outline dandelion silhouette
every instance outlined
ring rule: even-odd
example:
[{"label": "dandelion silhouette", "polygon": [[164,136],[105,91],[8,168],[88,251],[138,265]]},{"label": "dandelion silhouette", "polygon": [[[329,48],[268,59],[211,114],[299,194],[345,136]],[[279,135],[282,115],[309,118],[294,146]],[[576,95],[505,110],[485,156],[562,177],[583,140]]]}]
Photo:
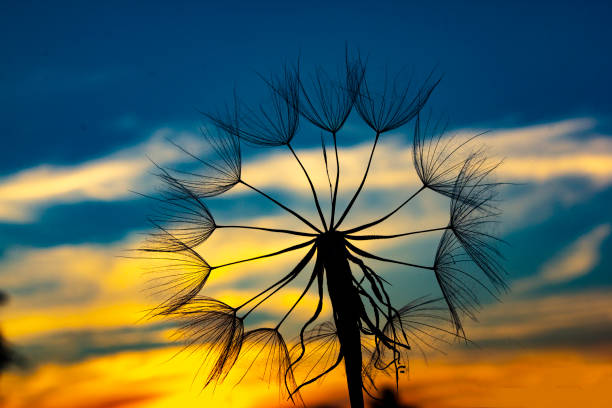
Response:
[{"label": "dandelion silhouette", "polygon": [[[366,63],[359,58],[349,58],[348,53],[339,78],[333,78],[320,68],[308,77],[301,74],[299,66],[285,67],[281,75],[263,78],[270,91],[267,105],[247,106],[234,96],[234,106],[204,115],[215,126],[202,132],[214,152],[213,158],[201,158],[176,145],[200,164],[197,172],[156,168],[165,189],[153,198],[159,206],[149,220],[155,228],[140,250],[149,256],[166,261],[153,281],[156,293],[166,294],[166,300],[150,312],[154,315],[179,318],[182,323],[179,332],[190,346],[206,349],[205,360],[211,366],[203,386],[223,381],[240,358],[262,358],[266,379],[277,381],[295,403],[302,389],[344,364],[351,407],[364,407],[364,391],[372,396],[377,372],[399,375],[406,370],[408,351],[426,344],[438,334],[449,333],[465,340],[462,316],[473,318],[479,303],[479,286],[495,295],[505,288],[500,256],[495,247],[496,238],[486,232],[498,213],[495,207],[495,183],[489,179],[497,164],[489,162],[483,149],[470,149],[472,139],[463,142],[446,136],[444,124],[423,118],[421,112],[440,80],[431,74],[418,89],[401,85],[399,79],[385,80],[382,89],[375,89],[366,75]],[[361,226],[343,230],[343,223],[364,187],[380,137],[398,128],[414,121],[412,153],[415,169],[422,186],[390,211]],[[314,222],[247,182],[242,173],[241,142],[260,147],[286,147],[299,165],[310,188],[319,219]],[[242,263],[278,256],[307,247],[306,255],[279,280],[237,306],[200,294],[213,271]],[[240,184],[265,198],[304,223],[306,231],[217,223],[203,200],[226,192]],[[231,228],[255,230],[304,237],[304,242],[274,252],[210,266],[196,248],[218,230]],[[373,144],[361,182],[343,210],[337,207],[341,169],[336,138],[353,110],[374,133]],[[426,189],[449,197],[449,221],[435,228],[388,235],[368,235],[365,231],[390,218]],[[334,163],[329,164],[327,145],[322,137],[322,152],[329,186],[330,214],[325,214],[313,181],[292,145],[302,119],[332,136]],[[389,284],[368,263],[374,260],[430,272],[440,286],[441,298],[420,297],[397,309],[386,290]],[[426,265],[382,257],[359,248],[362,241],[391,239],[438,231],[442,234],[432,264]],[[308,278],[301,294],[275,326],[245,331],[245,319],[256,309],[304,273]],[[299,331],[295,347],[289,348],[279,329],[311,289],[317,294],[317,305]],[[333,321],[319,322],[325,301],[331,305]],[[295,373],[301,367],[310,367],[303,381],[297,382]],[[454,328],[444,329],[445,322]],[[312,272],[306,270],[313,261]]]}]

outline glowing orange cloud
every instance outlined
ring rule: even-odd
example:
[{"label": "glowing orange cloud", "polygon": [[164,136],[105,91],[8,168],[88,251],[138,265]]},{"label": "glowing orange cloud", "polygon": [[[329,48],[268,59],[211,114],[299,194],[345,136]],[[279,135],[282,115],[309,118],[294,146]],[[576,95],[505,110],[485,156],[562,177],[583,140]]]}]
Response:
[{"label": "glowing orange cloud", "polygon": [[[487,354],[474,351],[466,353],[453,352],[447,357],[430,360],[427,364],[417,358],[411,364],[409,377],[400,382],[400,396],[403,403],[422,408],[464,408],[482,406],[502,408],[519,407],[571,407],[608,408],[612,402],[612,355],[609,350],[596,354],[562,350],[556,351]],[[134,408],[149,408],[203,406],[236,408],[292,406],[279,398],[275,385],[268,387],[256,378],[250,378],[235,388],[230,385],[218,387],[214,390],[201,391],[198,379],[193,380],[199,364],[196,355],[171,358],[177,349],[134,353],[126,353],[94,359],[71,365],[46,365],[29,374],[8,374],[2,381],[3,408],[89,408],[93,407]],[[304,398],[308,406],[343,406],[345,398],[340,369],[336,374],[321,384],[315,384],[305,391]]]}]

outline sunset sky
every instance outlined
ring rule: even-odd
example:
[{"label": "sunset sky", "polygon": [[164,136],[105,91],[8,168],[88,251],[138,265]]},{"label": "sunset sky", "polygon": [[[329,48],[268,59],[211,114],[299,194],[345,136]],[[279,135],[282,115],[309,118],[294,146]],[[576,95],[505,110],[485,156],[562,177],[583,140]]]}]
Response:
[{"label": "sunset sky", "polygon": [[[275,387],[252,375],[235,387],[231,380],[202,392],[201,356],[183,349],[173,336],[174,323],[161,319],[144,320],[145,311],[160,302],[147,288],[147,260],[125,258],[149,230],[150,201],[134,193],[154,194],[159,186],[150,158],[163,166],[179,167],[193,160],[171,144],[169,139],[204,157],[210,152],[198,130],[206,122],[200,112],[221,107],[232,100],[234,89],[244,100],[256,102],[265,97],[265,85],[258,75],[276,74],[299,58],[304,73],[320,65],[334,74],[344,61],[345,47],[366,57],[372,75],[404,70],[418,81],[432,71],[443,77],[425,109],[449,119],[448,133],[463,137],[486,132],[473,142],[486,148],[491,158],[502,162],[494,177],[501,182],[499,208],[504,212],[494,232],[507,243],[501,245],[510,291],[498,300],[484,298],[477,322],[467,321],[466,332],[473,344],[453,342],[423,355],[415,351],[408,375],[400,380],[400,399],[416,407],[612,407],[612,101],[611,6],[605,2],[418,2],[310,2],[295,6],[289,2],[133,2],[50,2],[6,1],[0,7],[0,138],[0,290],[10,297],[0,311],[0,331],[23,359],[22,367],[12,367],[0,377],[0,406],[10,408],[266,407],[286,404]],[[355,226],[391,209],[420,186],[412,164],[412,122],[382,137],[366,187],[346,223]],[[316,216],[303,175],[286,149],[243,147],[243,174],[246,180],[315,220]],[[287,273],[300,255],[290,255],[219,270],[208,282],[204,294],[238,302]],[[301,228],[293,218],[240,186],[206,202],[219,223]],[[220,229],[198,249],[212,266],[282,249],[294,242],[283,235]],[[342,166],[340,205],[345,205],[360,182],[374,134],[354,112],[338,136]],[[388,233],[445,225],[449,203],[429,191],[376,231]],[[421,295],[440,295],[425,275],[377,262],[376,269],[392,284],[390,295],[399,306]],[[305,125],[294,141],[297,152],[312,173],[321,197],[328,195],[319,131]],[[386,256],[431,263],[438,242],[431,238],[377,242],[367,247]],[[304,400],[313,406],[344,405],[347,397],[341,368],[321,382],[304,389]],[[259,323],[276,322],[301,292],[297,283],[264,304]],[[307,317],[317,301],[311,292],[295,313]],[[299,327],[295,324],[288,329],[291,340]]]}]

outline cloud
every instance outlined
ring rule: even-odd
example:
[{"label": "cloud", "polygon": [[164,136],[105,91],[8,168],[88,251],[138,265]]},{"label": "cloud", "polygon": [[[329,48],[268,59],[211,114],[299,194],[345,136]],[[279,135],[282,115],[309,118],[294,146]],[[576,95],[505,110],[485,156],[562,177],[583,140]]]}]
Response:
[{"label": "cloud", "polygon": [[536,289],[546,285],[561,283],[576,279],[587,274],[598,264],[600,257],[600,248],[602,243],[610,234],[611,228],[609,224],[603,224],[595,228],[578,239],[566,248],[559,254],[545,264],[535,276],[525,278],[515,281],[513,285],[513,290],[518,293]]},{"label": "cloud", "polygon": [[[11,374],[3,377],[6,407],[25,407],[23,401],[39,406],[87,406],[88,400],[107,401],[109,406],[120,400],[130,401],[130,395],[151,395],[151,399],[142,402],[142,406],[159,406],[192,405],[203,400],[226,406],[248,407],[260,400],[275,401],[275,388],[262,387],[258,379],[245,381],[238,396],[231,385],[218,387],[214,394],[200,393],[201,374],[194,380],[201,362],[197,354],[185,353],[172,357],[179,348],[147,349],[164,346],[168,340],[163,331],[153,326],[144,327],[134,326],[140,312],[150,304],[141,292],[141,271],[127,260],[112,257],[113,248],[82,245],[29,251],[28,257],[16,252],[13,258],[21,267],[2,264],[3,274],[11,285],[39,279],[43,276],[60,276],[64,285],[61,292],[51,293],[47,299],[60,298],[70,291],[79,290],[72,283],[79,276],[99,285],[100,289],[95,295],[64,307],[45,302],[26,309],[33,298],[17,297],[8,307],[26,308],[19,314],[13,309],[6,310],[3,326],[9,338],[31,350],[56,356],[56,360],[77,361],[73,364],[41,364],[28,374]],[[556,354],[549,349],[587,344],[585,339],[577,341],[575,335],[588,334],[590,345],[609,344],[609,331],[593,331],[594,326],[612,327],[612,296],[608,290],[556,295],[538,299],[504,299],[504,303],[487,305],[479,316],[480,323],[467,326],[468,334],[488,354],[487,361],[480,361],[477,350],[461,351],[465,360],[441,360],[430,353],[430,366],[411,362],[411,381],[403,384],[413,401],[434,406],[457,406],[455,392],[440,393],[439,383],[457,384],[458,391],[475,383],[491,394],[473,393],[469,395],[487,395],[476,402],[485,404],[505,393],[499,384],[508,384],[504,377],[523,372],[534,362],[523,355],[504,361],[496,351],[538,350],[538,367],[545,367],[562,356],[566,368],[575,370],[576,379],[588,389],[590,383],[582,383],[589,368],[592,375],[602,376],[608,368],[590,366],[586,361],[568,362],[568,353]],[[251,283],[245,285],[243,271],[229,269],[217,277],[224,283],[207,288],[206,294],[231,299],[244,298],[253,294],[252,287],[261,287],[264,279],[282,270],[282,265],[266,263],[250,270]],[[276,310],[286,310],[298,293],[294,288],[268,305],[265,311],[272,316]],[[221,240],[209,249],[221,259],[229,256],[242,257],[241,253],[228,253],[238,236]],[[540,372],[531,367],[528,372],[541,383],[554,388],[560,379],[544,369]],[[325,389],[340,393],[343,388],[341,369],[325,382]],[[306,394],[315,401],[321,401],[325,393],[315,386]],[[571,333],[575,336],[560,337],[558,333]],[[306,303],[312,308],[314,299],[308,298]],[[66,380],[72,384],[69,391],[64,386]],[[139,347],[143,351],[126,353]],[[602,236],[591,231],[587,236]],[[38,393],[42,386],[49,392]]]},{"label": "cloud", "polygon": [[18,354],[27,357],[28,365],[40,365],[51,362],[66,363],[81,361],[96,356],[115,354],[125,351],[136,350],[146,350],[164,347],[177,346],[168,337],[166,333],[173,324],[165,322],[161,324],[154,324],[144,327],[140,325],[133,325],[122,327],[101,328],[93,329],[63,330],[56,331],[51,336],[47,333],[21,342],[15,347]]},{"label": "cloud", "polygon": [[[6,329],[11,336],[26,336],[45,331],[50,332],[63,327],[75,329],[85,327],[130,324],[137,320],[140,313],[160,300],[148,298],[142,290],[146,287],[142,272],[143,262],[116,258],[122,249],[136,247],[142,237],[129,237],[110,246],[96,245],[71,245],[42,249],[17,249],[7,252],[0,275],[0,284],[15,296],[9,308]],[[240,230],[221,230],[214,233],[201,249],[208,262],[212,265],[259,255],[286,247],[296,242],[283,235],[262,233],[246,233]],[[246,290],[242,295],[254,294],[256,289],[272,283],[297,262],[297,253],[281,257],[215,270],[207,287],[209,296],[221,293],[238,286]],[[571,254],[562,256],[545,268],[538,279],[537,284],[549,283],[576,277],[587,270],[592,263],[597,261],[596,252],[600,243],[609,232],[609,226],[601,226],[568,250]],[[424,193],[409,210],[396,214],[391,222],[381,224],[375,233],[394,233],[443,226],[448,218],[448,210],[444,200],[434,194]],[[371,220],[381,207],[394,208],[393,202],[401,202],[406,192],[400,190],[385,195],[385,201],[378,200],[380,194],[364,195],[363,205],[357,206],[354,216],[346,222],[347,227]],[[220,220],[222,224],[231,223],[301,229],[300,222],[281,212],[267,217]],[[398,252],[398,243],[385,240],[363,245],[365,250]],[[169,155],[161,158],[168,161],[176,159],[160,144],[149,144],[149,149],[159,149]],[[557,132],[573,131],[582,125],[572,123],[559,126]],[[418,242],[413,238],[406,238],[402,243],[402,258],[411,244]],[[413,251],[427,263],[431,262],[425,250]],[[253,158],[251,165],[269,164],[259,158]],[[513,213],[514,219],[521,219],[526,209]],[[354,158],[359,156],[350,149],[342,153]],[[260,169],[253,174],[267,174],[270,170]],[[420,288],[429,284],[420,281],[416,287]],[[52,322],[47,318],[51,312],[56,317]],[[391,140],[391,146],[399,147],[398,142]],[[365,151],[363,146],[352,149]]]},{"label": "cloud", "polygon": [[[279,397],[276,384],[262,384],[262,379],[246,377],[238,387],[232,387],[239,370],[222,385],[201,390],[203,378],[200,357],[189,353],[175,354],[180,348],[171,348],[107,355],[71,364],[47,364],[29,372],[18,373],[8,372],[3,375],[3,408],[47,408],[136,407],[159,408],[185,406],[220,406],[232,408],[269,407],[289,407],[295,406]],[[546,408],[566,406],[608,407],[610,400],[609,390],[612,385],[612,362],[608,354],[570,350],[543,351],[523,350],[519,352],[495,354],[474,350],[431,359],[426,363],[417,358],[411,360],[409,376],[402,376],[399,383],[402,404],[423,408],[492,407],[505,408],[523,406],[534,406]],[[343,406],[346,402],[346,384],[342,366],[327,376],[323,382],[305,387],[303,395],[307,406]],[[395,387],[391,380],[380,377],[378,384]]]},{"label": "cloud", "polygon": [[[4,309],[3,330],[10,339],[19,340],[65,330],[91,329],[133,325],[143,317],[146,311],[163,300],[167,294],[156,295],[147,290],[149,280],[159,275],[150,275],[151,267],[162,267],[169,262],[157,262],[124,250],[138,247],[142,239],[141,235],[134,235],[112,245],[66,245],[47,248],[16,248],[9,250],[0,264],[0,285],[12,298]],[[305,253],[304,249],[282,256],[214,269],[204,292],[208,296],[228,295],[228,301],[243,301],[287,274]],[[212,266],[270,253],[307,240],[279,234],[235,229],[219,229],[199,250]],[[275,316],[299,295],[294,286],[289,286],[264,305],[263,310]],[[293,227],[294,221],[286,216],[250,220],[253,224],[270,223]],[[308,295],[302,304],[313,306],[313,297]],[[120,256],[137,256],[133,259]],[[304,314],[296,309],[296,315]]]},{"label": "cloud", "polygon": [[[112,245],[95,245],[91,244],[67,245],[48,248],[17,248],[10,250],[0,264],[0,286],[11,295],[11,300],[3,311],[2,329],[9,339],[21,343],[31,338],[54,337],[63,331],[110,329],[137,324],[146,325],[156,322],[139,321],[149,309],[165,299],[163,295],[154,296],[147,289],[149,279],[156,277],[146,273],[153,267],[164,266],[148,259],[126,259],[117,255],[132,255],[124,249],[137,247],[143,237],[134,235]],[[287,274],[304,254],[306,249],[284,255],[213,270],[203,294],[221,299],[232,304],[240,304]],[[199,251],[212,266],[269,253],[305,240],[264,232],[246,232],[236,229],[220,230],[215,232]],[[312,263],[295,282],[263,304],[260,309],[267,319],[278,319],[300,295],[300,290],[312,267]],[[313,312],[317,298],[312,289],[296,309],[287,325],[297,324]],[[295,221],[288,215],[249,220],[251,225],[280,225],[295,228]],[[413,218],[408,214],[395,220],[407,225],[418,225],[423,219]],[[369,250],[388,249],[390,243],[378,242],[373,246],[364,247]],[[328,315],[326,306],[322,315]]]},{"label": "cloud", "polygon": [[[594,133],[596,122],[591,119],[574,119],[539,125],[506,129],[494,129],[476,139],[472,146],[485,145],[493,160],[504,160],[496,173],[499,180],[518,182],[541,182],[556,178],[569,177],[585,177],[599,183],[612,183],[612,138]],[[399,133],[394,135],[386,135],[378,146],[374,158],[372,172],[367,182],[368,187],[382,190],[403,187],[418,187],[419,183],[413,167],[411,145],[405,142],[411,138]],[[304,192],[304,181],[297,164],[290,156],[280,151],[257,157],[245,164],[244,176],[256,185],[269,188],[280,188],[293,192]],[[371,141],[356,145],[342,148],[340,152],[342,187],[352,192],[360,183],[371,147]],[[300,149],[298,154],[319,186],[325,187],[327,182],[320,148]],[[476,129],[471,130],[461,129],[450,133],[460,141],[482,132]],[[281,168],[292,176],[280,177],[269,169]],[[331,172],[332,177],[335,171],[332,165]],[[584,133],[590,133],[589,137],[584,137]]]},{"label": "cloud", "polygon": [[[554,348],[560,345],[566,346],[573,342],[574,346],[587,342],[611,345],[609,329],[612,325],[612,293],[608,290],[592,290],[572,293],[567,293],[545,296],[529,299],[510,296],[504,299],[502,303],[488,304],[479,314],[477,323],[471,323],[466,330],[468,336],[479,344],[503,343],[507,346],[518,348],[530,346],[530,338],[539,342],[545,339],[544,346],[548,348]],[[575,337],[592,331],[595,327],[601,328],[600,333],[608,332],[603,336],[596,338],[588,338],[576,339]],[[574,338],[558,338],[557,333],[573,334]]]},{"label": "cloud", "polygon": [[610,234],[610,224],[605,224],[597,227],[576,241],[561,255],[548,262],[541,270],[541,275],[547,282],[558,283],[575,279],[588,273],[599,261],[600,255],[599,250],[602,243]]},{"label": "cloud", "polygon": [[153,166],[146,156],[153,158],[160,164],[169,164],[185,157],[175,149],[169,148],[164,138],[171,138],[186,146],[197,154],[205,150],[204,146],[194,134],[187,132],[179,132],[169,129],[160,129],[145,143],[119,151],[109,156],[72,166],[59,166],[43,165],[22,171],[0,180],[0,220],[15,222],[25,222],[32,221],[38,209],[56,203],[75,202],[87,200],[99,200],[106,201],[126,198],[132,195],[130,189],[137,189],[141,186],[147,191],[151,189],[151,178],[149,172]]},{"label": "cloud", "polygon": [[[84,200],[115,200],[130,197],[130,189],[149,193],[157,183],[148,172],[153,168],[146,155],[162,164],[179,163],[189,158],[163,140],[167,137],[174,140],[196,154],[200,154],[206,149],[199,137],[189,132],[180,132],[165,128],[157,130],[147,142],[117,152],[109,156],[72,166],[63,167],[46,165],[24,170],[0,180],[0,220],[23,222],[34,220],[38,209],[60,202],[76,202]],[[591,119],[575,119],[540,125],[505,129],[496,129],[478,139],[490,148],[494,159],[504,159],[503,165],[499,167],[497,175],[500,180],[539,183],[563,177],[584,177],[601,186],[608,185],[612,180],[612,138],[594,133],[595,121]],[[367,182],[367,189],[376,191],[418,188],[419,184],[413,169],[411,147],[400,134],[386,136],[377,148],[371,175]],[[284,191],[292,196],[309,194],[301,169],[290,155],[278,148],[245,159],[243,175],[248,182],[262,189]],[[340,152],[342,168],[340,184],[344,199],[358,187],[371,146],[371,140],[365,143],[342,148]],[[328,184],[320,148],[303,148],[297,152],[316,184],[320,197],[328,197]],[[468,137],[480,131],[458,130],[455,134],[459,137]],[[245,193],[246,189],[233,189],[228,196]],[[274,169],[283,168],[282,178]],[[575,137],[590,132],[590,137]],[[331,165],[332,178],[335,171]]]},{"label": "cloud", "polygon": [[[122,249],[136,246],[142,237],[131,237],[111,245],[70,245],[41,249],[16,248],[9,250],[1,265],[0,285],[14,295],[12,301],[4,311],[3,328],[9,338],[19,341],[35,338],[43,342],[46,336],[53,337],[64,331],[113,330],[135,324],[145,310],[160,301],[142,292],[146,282],[142,274],[143,261],[117,258]],[[37,208],[62,201],[90,199],[111,200],[129,196],[128,187],[150,192],[157,182],[146,175],[151,166],[144,151],[160,163],[178,163],[185,157],[162,141],[166,134],[197,152],[205,149],[191,133],[175,134],[166,130],[158,132],[149,142],[101,159],[68,168],[37,168],[0,181],[0,193],[5,193],[2,203],[16,211],[25,206],[22,217],[33,217]],[[477,338],[491,342],[498,336],[516,335],[524,338],[573,327],[570,319],[595,325],[598,313],[611,305],[598,297],[598,309],[590,297],[547,299],[543,303],[508,301],[509,309],[500,309],[494,305],[486,309],[482,317],[485,322],[498,319],[503,325],[485,324],[486,333],[476,327]],[[373,191],[364,195],[348,225],[372,219],[373,214],[402,201],[417,184],[412,165],[410,148],[397,137],[390,137],[380,145],[367,187]],[[505,150],[509,157],[519,156],[536,145],[547,158],[567,155],[568,150],[612,155],[612,150],[603,137],[593,137],[585,142],[566,140],[567,136],[590,130],[594,124],[590,121],[578,120],[543,126],[494,132],[483,138],[491,148]],[[282,276],[295,264],[301,253],[215,270],[206,288],[206,295],[227,297],[237,301],[253,295]],[[267,155],[250,157],[245,164],[245,176],[248,181],[267,190],[281,190],[286,198],[304,202],[302,194],[309,194],[298,166],[280,150],[269,150]],[[259,255],[289,246],[295,242],[285,236],[227,230],[216,232],[202,248],[202,253],[211,265]],[[578,240],[540,271],[538,284],[556,283],[581,276],[597,263],[599,245],[611,232],[608,224],[597,228]],[[392,222],[380,226],[379,233],[405,232],[404,228],[438,227],[446,224],[448,209],[445,199],[428,192],[414,201],[415,206],[394,216]],[[343,201],[357,187],[370,146],[366,143],[341,150]],[[287,214],[276,213],[264,218],[245,218],[241,215],[223,222],[301,229],[300,223]],[[316,169],[313,176],[321,188],[319,196],[325,196],[326,178],[318,149],[300,149],[298,153],[308,168]],[[265,306],[268,318],[277,317],[299,294],[294,287]],[[395,242],[380,240],[366,250],[398,250]],[[550,172],[554,178],[577,175],[571,167],[563,167],[563,171]],[[543,310],[539,318],[530,320],[526,318],[534,310]],[[601,182],[600,172],[587,173],[591,180]],[[564,318],[556,317],[554,309],[564,306]],[[315,299],[307,295],[304,304],[312,309]],[[525,206],[512,217],[521,218],[530,206]],[[556,190],[538,189],[553,198]],[[426,282],[412,282],[411,288],[419,288]],[[234,199],[245,191],[231,191]],[[303,317],[308,315],[296,309],[296,316]],[[277,166],[283,167],[282,178],[278,175]],[[402,257],[409,246],[402,243]],[[539,176],[527,180],[542,183]],[[525,181],[521,172],[515,179]],[[427,257],[423,251],[417,251],[419,256]]]},{"label": "cloud", "polygon": [[[155,408],[200,406],[249,407],[262,400],[276,397],[276,406],[280,401],[276,384],[263,386],[260,378],[245,377],[238,388],[233,388],[247,368],[245,364],[239,362],[223,385],[202,390],[206,368],[202,366],[202,353],[179,353],[180,347],[138,352],[127,352],[95,358],[73,364],[46,364],[29,373],[3,375],[3,408],[35,407],[40,408],[63,407],[69,408],[110,407],[144,407]],[[263,370],[261,366],[251,368],[252,372]]]}]

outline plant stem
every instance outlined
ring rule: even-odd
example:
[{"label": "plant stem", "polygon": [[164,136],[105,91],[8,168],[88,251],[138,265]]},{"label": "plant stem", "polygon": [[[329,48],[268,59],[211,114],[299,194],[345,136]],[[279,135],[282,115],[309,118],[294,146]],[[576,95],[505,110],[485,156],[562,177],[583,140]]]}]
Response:
[{"label": "plant stem", "polygon": [[357,190],[349,203],[335,226],[332,228],[337,229],[343,221],[349,212],[362,189],[367,178],[372,161],[376,146],[380,136],[380,132],[377,132],[375,138],[364,175],[360,184]]},{"label": "plant stem", "polygon": [[268,299],[275,294],[295,278],[303,269],[310,261],[316,250],[316,246],[313,246],[300,262],[296,265],[292,271],[284,277],[275,283],[251,298],[239,306],[236,310],[238,310],[242,308],[253,301],[272,289],[276,287],[276,289],[267,295],[262,299],[245,314],[242,318],[246,318],[251,312]]},{"label": "plant stem", "polygon": [[332,135],[334,143],[334,148],[336,164],[336,174],[334,190],[332,200],[331,207],[332,205],[331,213],[330,228],[333,228],[334,224],[335,211],[336,207],[337,194],[339,182],[339,177],[340,169],[338,153],[337,144],[336,133],[333,131]]},{"label": "plant stem", "polygon": [[218,269],[224,267],[241,263],[247,262],[264,258],[276,256],[285,253],[293,251],[307,246],[313,243],[314,239],[306,242],[288,247],[284,249],[271,253],[254,257],[249,258],[214,266],[211,267],[211,269]]},{"label": "plant stem", "polygon": [[316,191],[309,175],[290,143],[288,143],[287,146],[290,150],[293,155],[302,169],[306,177],[312,191],[316,207],[322,223],[325,231],[327,231],[327,225],[320,206]]},{"label": "plant stem", "polygon": [[223,228],[246,229],[271,232],[282,233],[301,236],[306,236],[313,237],[317,234],[284,229],[280,229],[261,227],[252,226],[232,225],[216,225],[215,228]]},{"label": "plant stem", "polygon": [[352,281],[352,275],[348,261],[348,255],[342,235],[333,233],[321,237],[318,256],[321,256],[327,280],[328,293],[332,304],[334,319],[340,344],[340,352],[344,358],[346,376],[350,402],[352,408],[364,408],[362,372],[362,360],[360,324],[361,299]]},{"label": "plant stem", "polygon": [[293,210],[289,208],[267,194],[242,180],[239,182],[247,187],[258,193],[293,215],[314,230],[319,233],[321,233],[320,229],[319,229],[306,219]]},{"label": "plant stem", "polygon": [[415,197],[427,187],[422,186],[406,200],[397,207],[392,211],[384,216],[376,220],[358,227],[347,230],[343,232],[346,234],[351,234],[371,227],[380,223],[384,221],[390,217],[398,211]]},{"label": "plant stem", "polygon": [[381,261],[403,265],[421,269],[432,270],[436,269],[432,266],[428,266],[399,261],[391,259],[378,256],[367,252],[351,244],[347,240],[346,244],[347,248],[348,248],[355,253],[364,257]]},{"label": "plant stem", "polygon": [[418,230],[404,233],[389,235],[346,235],[346,238],[352,240],[369,240],[386,239],[390,239],[407,236],[431,232],[441,231],[452,228],[449,226],[445,226],[447,227],[431,228],[432,229]]}]

